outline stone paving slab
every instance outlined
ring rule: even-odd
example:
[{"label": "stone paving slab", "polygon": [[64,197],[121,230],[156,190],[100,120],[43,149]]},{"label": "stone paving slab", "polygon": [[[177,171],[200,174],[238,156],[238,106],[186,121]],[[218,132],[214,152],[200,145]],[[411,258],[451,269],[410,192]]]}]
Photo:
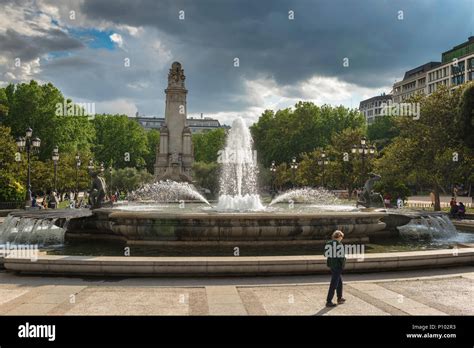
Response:
[{"label": "stone paving slab", "polygon": [[474,272],[471,266],[456,270],[418,271],[353,275],[344,275],[344,296],[347,302],[334,308],[325,308],[329,276],[238,278],[227,279],[205,278],[162,279],[148,278],[71,278],[18,276],[5,272],[0,272],[0,315],[278,315],[416,315],[425,314],[474,315]]},{"label": "stone paving slab", "polygon": [[[257,314],[276,315],[387,315],[389,314],[348,293],[343,294],[348,303],[329,309],[325,307],[328,286],[318,285],[317,286],[291,287],[276,287],[254,288],[239,288],[240,296],[247,299],[252,298],[248,293],[252,293],[263,309],[265,313],[259,313]],[[255,306],[255,299],[254,301],[245,303],[247,307]]]},{"label": "stone paving slab", "polygon": [[207,286],[206,291],[208,302],[209,310],[209,314],[214,315],[247,315],[247,312],[240,296],[235,286]]},{"label": "stone paving slab", "polygon": [[387,289],[377,284],[373,283],[365,283],[361,284],[351,284],[352,287],[363,292],[367,293],[371,296],[388,304],[411,315],[446,315],[446,313],[440,311],[413,300],[407,297],[400,293],[395,292]]},{"label": "stone paving slab", "polygon": [[16,289],[0,288],[0,305],[8,302],[18,297],[23,295],[29,291],[26,289]]},{"label": "stone paving slab", "polygon": [[389,290],[399,293],[425,305],[451,315],[474,315],[474,277],[470,278],[466,277],[457,277],[452,278],[433,280],[411,281],[405,281],[385,283],[379,284]]}]

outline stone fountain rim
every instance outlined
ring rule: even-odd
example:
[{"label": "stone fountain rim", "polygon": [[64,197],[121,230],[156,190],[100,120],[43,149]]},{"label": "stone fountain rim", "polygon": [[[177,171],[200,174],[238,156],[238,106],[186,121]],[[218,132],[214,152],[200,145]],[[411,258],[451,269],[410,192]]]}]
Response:
[{"label": "stone fountain rim", "polygon": [[213,211],[205,212],[184,212],[180,213],[161,211],[136,211],[122,210],[118,208],[100,208],[93,210],[93,215],[106,215],[110,218],[150,219],[158,219],[162,218],[167,219],[205,219],[209,218],[218,220],[223,219],[298,219],[316,218],[318,219],[331,218],[381,218],[390,215],[386,212],[378,212],[374,211],[366,212],[357,211],[351,212],[326,212],[314,212],[310,213],[304,212],[303,213],[297,212],[290,213],[274,212],[217,212]]}]

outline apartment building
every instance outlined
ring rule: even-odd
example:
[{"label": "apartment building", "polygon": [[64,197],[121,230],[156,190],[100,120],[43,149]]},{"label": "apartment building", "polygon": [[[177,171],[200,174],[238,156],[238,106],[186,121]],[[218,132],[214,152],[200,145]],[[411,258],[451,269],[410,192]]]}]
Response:
[{"label": "apartment building", "polygon": [[442,53],[442,64],[428,72],[427,81],[427,95],[435,92],[439,85],[444,85],[452,88],[456,88],[466,82],[474,80],[474,36],[470,36],[468,41],[454,47],[450,50]]},{"label": "apartment building", "polygon": [[403,103],[406,99],[419,93],[422,94],[426,94],[427,78],[427,73],[441,64],[440,62],[430,62],[410,70],[405,73],[403,80],[396,82],[393,87],[393,103]]},{"label": "apartment building", "polygon": [[382,109],[384,105],[389,105],[392,101],[392,95],[383,93],[381,95],[377,96],[361,101],[359,106],[359,110],[365,117],[368,124],[372,124],[376,117],[382,116]]},{"label": "apartment building", "polygon": [[403,80],[396,82],[393,86],[393,103],[401,103],[408,98],[418,93],[429,95],[435,91],[440,85],[444,85],[450,88],[456,88],[466,82],[474,81],[474,36],[470,36],[466,42],[456,46],[449,50],[442,53],[442,58],[441,62],[430,62],[408,71],[405,74]]}]

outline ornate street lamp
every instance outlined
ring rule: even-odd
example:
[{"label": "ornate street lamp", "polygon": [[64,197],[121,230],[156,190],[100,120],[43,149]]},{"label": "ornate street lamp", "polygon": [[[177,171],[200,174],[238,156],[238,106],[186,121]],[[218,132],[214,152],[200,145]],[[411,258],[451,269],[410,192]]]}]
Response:
[{"label": "ornate street lamp", "polygon": [[112,178],[113,180],[112,176],[113,170],[112,164],[109,169],[110,179],[110,198],[111,198],[113,194],[112,187]]},{"label": "ornate street lamp", "polygon": [[296,157],[293,157],[291,162],[290,163],[290,167],[292,171],[292,185],[294,188],[295,175],[295,171],[296,171],[298,167],[298,163],[296,161]]},{"label": "ornate street lamp", "polygon": [[80,156],[80,155],[78,152],[75,157],[76,163],[76,172],[75,170],[76,177],[75,194],[75,198],[77,201],[79,192],[78,189],[78,171],[81,165]]},{"label": "ornate street lamp", "polygon": [[16,139],[16,143],[19,152],[26,151],[27,155],[27,189],[25,207],[30,207],[32,202],[31,179],[30,154],[35,153],[38,151],[41,144],[41,140],[38,137],[32,138],[33,131],[30,127],[26,131],[25,137],[19,137]]},{"label": "ornate street lamp", "polygon": [[54,165],[54,186],[53,188],[54,192],[57,192],[57,166],[59,159],[59,153],[58,146],[55,146],[52,153],[52,158]]},{"label": "ornate street lamp", "polygon": [[272,178],[272,186],[271,184],[272,190],[272,195],[275,191],[275,180],[277,168],[276,167],[275,161],[272,161],[271,164],[270,170]]},{"label": "ornate street lamp", "polygon": [[95,167],[93,159],[90,159],[89,163],[87,169],[88,167],[89,172],[92,172],[95,168]]},{"label": "ornate street lamp", "polygon": [[318,163],[318,165],[322,167],[322,187],[324,187],[325,183],[325,166],[329,164],[329,160],[327,157],[325,152],[323,151],[321,154],[321,156],[317,163]]},{"label": "ornate street lamp", "polygon": [[365,170],[366,162],[366,158],[374,156],[376,149],[374,145],[368,146],[367,143],[367,139],[363,136],[360,141],[360,145],[353,145],[351,151],[353,154],[357,154],[361,156],[362,162],[362,178],[365,178],[366,172],[365,174],[366,168]]}]

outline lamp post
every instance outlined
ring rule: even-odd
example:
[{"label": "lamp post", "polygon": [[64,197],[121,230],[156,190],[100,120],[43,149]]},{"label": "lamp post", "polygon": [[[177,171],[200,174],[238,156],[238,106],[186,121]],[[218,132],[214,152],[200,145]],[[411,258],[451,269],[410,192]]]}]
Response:
[{"label": "lamp post", "polygon": [[290,162],[290,167],[292,171],[292,187],[294,187],[295,176],[295,172],[298,167],[298,163],[296,161],[296,157],[293,157],[291,163]]},{"label": "lamp post", "polygon": [[362,162],[362,182],[364,179],[366,174],[365,172],[366,162],[366,158],[374,155],[376,150],[375,146],[374,145],[368,146],[366,137],[362,137],[360,141],[360,145],[353,145],[351,152],[354,154],[357,154],[361,156]]},{"label": "lamp post", "polygon": [[318,163],[318,165],[322,167],[322,187],[324,187],[325,183],[325,166],[329,164],[329,160],[327,157],[325,152],[323,151],[321,154],[321,156],[317,163]]},{"label": "lamp post", "polygon": [[78,192],[79,194],[78,187],[78,171],[81,165],[80,156],[78,152],[75,157],[76,163],[76,173],[75,171],[76,177],[75,194],[75,200],[79,199],[78,198]]},{"label": "lamp post", "polygon": [[88,165],[88,167],[87,167],[90,172],[94,170],[95,168],[93,159],[90,159]]},{"label": "lamp post", "polygon": [[58,146],[55,146],[52,153],[52,158],[54,165],[54,183],[53,188],[54,192],[57,192],[57,166],[59,159],[59,155]]},{"label": "lamp post", "polygon": [[275,182],[276,170],[276,166],[275,161],[272,161],[271,164],[270,170],[272,179],[271,188],[272,192],[272,196],[274,195],[275,191]]},{"label": "lamp post", "polygon": [[30,154],[38,151],[41,144],[41,140],[38,137],[32,138],[33,131],[30,127],[26,131],[25,137],[18,137],[16,140],[16,144],[18,148],[19,152],[26,151],[27,155],[27,189],[25,206],[30,207],[32,202],[31,179]]},{"label": "lamp post", "polygon": [[112,185],[112,177],[113,169],[112,164],[109,169],[110,177],[110,190],[108,191],[110,191],[109,195],[110,193],[110,197],[111,199],[113,194]]}]

